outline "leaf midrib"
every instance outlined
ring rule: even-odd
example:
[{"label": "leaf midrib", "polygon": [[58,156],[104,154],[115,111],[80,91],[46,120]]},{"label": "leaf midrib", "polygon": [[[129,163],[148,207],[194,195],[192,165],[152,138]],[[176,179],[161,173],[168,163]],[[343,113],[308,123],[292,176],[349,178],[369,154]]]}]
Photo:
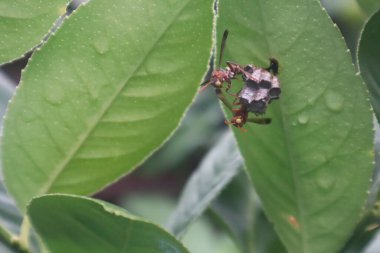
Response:
[{"label": "leaf midrib", "polygon": [[[286,123],[286,119],[283,112],[284,112],[283,104],[280,99],[279,105],[281,117],[281,124],[284,135],[285,146],[287,151],[288,162],[291,169],[291,171],[294,189],[294,193],[297,200],[295,204],[297,212],[297,216],[299,220],[301,241],[302,252],[308,252],[306,244],[306,230],[304,230],[304,217],[301,206],[302,206],[301,202],[302,198],[300,198],[299,194],[299,190],[300,186],[298,185],[299,180],[296,173],[294,165],[295,164],[294,159],[294,155],[289,144],[289,130]],[[260,16],[265,34],[267,34],[266,23],[265,19],[263,15],[263,11],[260,11]],[[269,53],[273,52],[271,48],[270,41],[266,36],[264,36],[267,45],[267,49]],[[258,3],[260,9],[263,10],[261,0],[259,0]]]},{"label": "leaf midrib", "polygon": [[163,29],[160,34],[147,51],[147,53],[142,57],[141,61],[137,64],[135,68],[127,78],[119,84],[120,86],[115,93],[111,98],[109,102],[106,102],[104,107],[99,114],[99,117],[95,118],[93,123],[88,129],[88,131],[84,133],[77,143],[69,150],[68,154],[58,165],[52,172],[51,175],[50,180],[47,180],[45,184],[40,188],[38,194],[42,194],[47,193],[52,189],[53,184],[64,170],[71,160],[77,153],[82,146],[91,134],[100,121],[118,97],[129,81],[139,69],[140,69],[147,58],[151,53],[157,44],[172,25],[173,23],[180,15],[189,3],[192,0],[187,0],[181,8],[177,12],[170,21]]}]

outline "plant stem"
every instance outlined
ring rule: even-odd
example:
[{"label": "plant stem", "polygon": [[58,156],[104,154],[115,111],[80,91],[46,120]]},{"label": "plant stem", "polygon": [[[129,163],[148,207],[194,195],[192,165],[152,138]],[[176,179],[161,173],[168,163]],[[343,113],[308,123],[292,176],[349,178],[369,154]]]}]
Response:
[{"label": "plant stem", "polygon": [[25,214],[21,227],[21,228],[19,240],[19,245],[20,243],[21,248],[26,250],[29,249],[29,238],[31,226],[29,219]]},{"label": "plant stem", "polygon": [[0,227],[0,240],[11,248],[15,250],[15,252],[24,253],[30,253],[28,249],[23,247],[18,237],[9,232],[8,230],[1,226]]},{"label": "plant stem", "polygon": [[216,88],[215,90],[216,94],[220,101],[222,101],[225,106],[232,112],[234,111],[232,111],[233,107],[232,104],[228,101],[224,95],[223,91],[219,88]]},{"label": "plant stem", "polygon": [[13,237],[11,233],[7,230],[4,227],[0,226],[0,240],[3,241],[8,244],[11,245],[13,244]]}]

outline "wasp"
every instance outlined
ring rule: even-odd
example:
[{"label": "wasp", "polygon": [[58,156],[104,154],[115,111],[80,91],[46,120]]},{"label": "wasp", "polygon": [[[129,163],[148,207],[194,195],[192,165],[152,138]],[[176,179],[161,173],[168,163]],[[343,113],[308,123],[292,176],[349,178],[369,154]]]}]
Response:
[{"label": "wasp", "polygon": [[[271,101],[279,98],[281,92],[280,83],[277,77],[279,66],[278,61],[271,57],[269,67],[265,68],[257,67],[251,64],[243,66],[238,64],[227,61],[227,67],[224,69],[220,67],[224,52],[228,35],[228,30],[225,30],[223,34],[218,62],[217,69],[212,72],[210,79],[201,84],[202,87],[200,91],[202,91],[210,85],[215,87],[216,96],[225,104],[228,109],[232,112],[233,116],[230,121],[225,121],[226,124],[230,124],[242,130],[244,130],[243,126],[248,122],[259,124],[269,124],[272,120],[269,118],[250,118],[249,115],[250,112],[257,116],[265,113],[268,105]],[[232,88],[232,80],[236,78],[241,75],[245,86],[236,94],[231,94],[227,92]],[[224,95],[223,89],[230,95],[235,96],[235,101],[231,104]],[[225,82],[228,85],[225,87]],[[234,107],[239,106],[238,109]]]},{"label": "wasp", "polygon": [[248,122],[259,124],[269,124],[271,123],[271,119],[269,118],[249,118],[248,115],[248,111],[246,107],[244,106],[239,107],[241,108],[236,109],[232,109],[233,115],[232,119],[229,121],[225,120],[226,125],[230,124],[238,128],[243,131],[247,131],[242,127]]},{"label": "wasp", "polygon": [[227,39],[228,35],[228,30],[225,30],[223,34],[220,51],[217,67],[217,69],[212,72],[211,77],[209,80],[207,80],[201,84],[202,88],[201,87],[200,92],[202,91],[210,85],[215,87],[216,89],[220,89],[224,88],[224,84],[227,83],[226,91],[230,90],[232,85],[231,79],[236,79],[236,77],[244,72],[241,66],[238,64],[230,62],[226,62],[227,66],[225,69],[221,68],[221,64],[223,57]]}]

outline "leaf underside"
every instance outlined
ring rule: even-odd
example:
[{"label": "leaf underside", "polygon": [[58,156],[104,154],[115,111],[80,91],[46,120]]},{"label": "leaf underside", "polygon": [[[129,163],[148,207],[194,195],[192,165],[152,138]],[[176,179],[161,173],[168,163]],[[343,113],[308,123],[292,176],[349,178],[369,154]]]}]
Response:
[{"label": "leaf underside", "polygon": [[225,186],[235,177],[242,167],[242,159],[233,137],[232,133],[229,131],[223,135],[221,139],[205,157],[202,161],[200,165],[188,181],[184,188],[177,206],[169,218],[166,228],[178,237],[182,235],[189,225],[207,209],[210,204],[220,193]]}]

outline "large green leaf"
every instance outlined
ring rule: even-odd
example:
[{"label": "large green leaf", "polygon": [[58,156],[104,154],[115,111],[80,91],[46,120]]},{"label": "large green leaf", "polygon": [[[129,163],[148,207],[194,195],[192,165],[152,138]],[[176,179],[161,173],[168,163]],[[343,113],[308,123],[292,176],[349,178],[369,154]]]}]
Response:
[{"label": "large green leaf", "polygon": [[[226,27],[230,32],[225,59],[242,64],[252,63],[258,66],[267,67],[269,57],[275,57],[280,63],[280,78],[282,85],[282,94],[280,100],[271,103],[267,116],[272,117],[272,125],[260,125],[246,124],[247,134],[235,128],[235,134],[251,178],[262,201],[266,213],[289,252],[296,253],[328,253],[337,252],[351,233],[359,219],[361,209],[365,202],[372,172],[373,146],[372,114],[367,99],[367,93],[360,76],[356,75],[349,53],[339,32],[322,9],[318,0],[271,0],[230,1],[224,0],[220,5],[218,27],[218,38]],[[240,80],[234,83],[235,91],[243,85]]]},{"label": "large green leaf", "polygon": [[28,208],[28,213],[34,226],[52,253],[85,253],[90,252],[94,253],[98,252],[117,253],[127,252],[152,253],[188,252],[174,237],[156,225],[132,216],[121,208],[99,201],[93,199],[76,196],[64,195],[46,195],[46,196],[35,198]]},{"label": "large green leaf", "polygon": [[0,64],[12,60],[21,56],[26,52],[34,47],[41,42],[43,38],[48,32],[60,15],[64,14],[68,0],[57,0],[53,1],[45,0],[0,0],[0,32],[1,36],[0,45]]},{"label": "large green leaf", "polygon": [[380,74],[379,70],[380,66],[380,47],[379,49],[380,37],[379,31],[380,25],[380,11],[377,11],[368,21],[362,31],[359,44],[358,51],[358,63],[363,77],[368,87],[370,92],[371,102],[375,112],[378,119],[380,119]]},{"label": "large green leaf", "polygon": [[124,0],[107,1],[93,0],[73,14],[39,52],[35,53],[23,75],[21,85],[9,108],[4,125],[4,144],[3,148],[5,177],[7,186],[21,208],[35,195],[56,192],[83,194],[92,193],[130,171],[159,146],[176,127],[185,110],[191,102],[207,65],[210,52],[213,11],[211,0],[182,1],[162,0],[147,5],[146,1]]}]

